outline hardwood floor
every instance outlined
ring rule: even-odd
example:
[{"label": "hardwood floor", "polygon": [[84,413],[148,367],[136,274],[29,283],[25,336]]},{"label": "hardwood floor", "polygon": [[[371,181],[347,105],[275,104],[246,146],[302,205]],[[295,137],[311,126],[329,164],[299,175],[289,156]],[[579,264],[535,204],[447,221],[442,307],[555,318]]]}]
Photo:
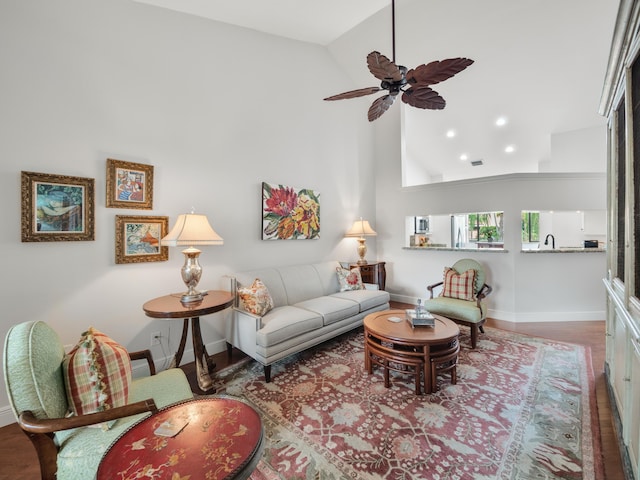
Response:
[{"label": "hardwood floor", "polygon": [[[605,343],[605,322],[571,322],[562,324],[548,323],[528,323],[518,324],[489,320],[486,325],[498,328],[551,339],[589,346],[591,350],[593,366],[596,383],[596,391],[605,470],[605,480],[621,480],[625,479],[621,458],[611,414],[611,410],[604,377]],[[15,423],[0,429],[0,480],[37,480],[39,476],[39,469],[36,455],[31,443]],[[228,363],[226,352],[214,356],[218,368],[224,368]],[[188,377],[193,378],[193,363],[184,367]],[[244,357],[240,352],[235,352],[231,362],[239,361]],[[404,308],[402,304],[393,304],[393,307]]]}]

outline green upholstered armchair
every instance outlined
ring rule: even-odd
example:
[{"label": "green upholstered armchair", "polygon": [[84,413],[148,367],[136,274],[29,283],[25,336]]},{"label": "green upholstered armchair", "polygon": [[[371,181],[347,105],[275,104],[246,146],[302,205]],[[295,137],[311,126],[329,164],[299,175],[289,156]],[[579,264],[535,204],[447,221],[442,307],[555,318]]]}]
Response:
[{"label": "green upholstered armchair", "polygon": [[[63,361],[65,354],[62,343],[54,330],[43,321],[19,323],[10,329],[5,340],[3,364],[6,387],[12,409],[20,426],[35,446],[39,460],[42,479],[51,480],[89,479],[94,478],[102,455],[114,440],[136,421],[161,407],[193,396],[187,379],[181,369],[169,369],[156,375],[149,351],[130,353],[131,359],[147,359],[151,376],[132,380],[129,390],[129,399],[127,405],[92,414],[65,417],[69,406],[63,376]],[[109,430],[86,427],[92,425],[117,420]]]},{"label": "green upholstered armchair", "polygon": [[440,295],[434,297],[434,289],[443,286],[443,281],[427,286],[430,296],[425,302],[424,306],[427,311],[446,317],[458,323],[469,327],[471,334],[471,345],[475,350],[477,343],[478,331],[484,333],[483,325],[486,321],[487,309],[484,300],[492,291],[492,287],[485,283],[485,272],[481,264],[472,259],[460,259],[451,268],[460,275],[469,270],[475,270],[475,282],[473,287],[474,299],[467,300]]}]

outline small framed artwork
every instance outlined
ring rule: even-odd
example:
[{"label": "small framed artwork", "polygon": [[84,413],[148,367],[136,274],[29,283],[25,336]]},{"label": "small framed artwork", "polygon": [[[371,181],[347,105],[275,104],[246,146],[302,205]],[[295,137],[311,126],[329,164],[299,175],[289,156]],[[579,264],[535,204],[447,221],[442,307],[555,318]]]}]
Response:
[{"label": "small framed artwork", "polygon": [[21,171],[21,242],[63,241],[94,241],[94,189],[95,179],[89,178],[68,176]]},{"label": "small framed artwork", "polygon": [[287,186],[271,184],[262,182],[262,240],[310,239],[318,239],[320,235],[320,193],[308,188],[298,188]]},{"label": "small framed artwork", "polygon": [[168,257],[168,247],[160,245],[160,240],[168,233],[168,216],[128,216],[116,215],[115,246],[115,256],[116,264],[167,261]]},{"label": "small framed artwork", "polygon": [[113,208],[153,209],[153,173],[154,167],[151,165],[129,162],[112,159],[107,159],[106,186],[106,207]]}]

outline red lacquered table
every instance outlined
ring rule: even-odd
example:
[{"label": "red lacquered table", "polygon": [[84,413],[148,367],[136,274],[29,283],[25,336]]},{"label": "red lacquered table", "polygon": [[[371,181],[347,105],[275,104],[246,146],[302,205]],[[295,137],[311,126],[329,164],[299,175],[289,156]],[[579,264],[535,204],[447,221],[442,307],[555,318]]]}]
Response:
[{"label": "red lacquered table", "polygon": [[[212,395],[174,404],[165,408],[135,424],[115,441],[104,455],[99,466],[96,479],[101,480],[130,480],[142,478],[165,479],[185,478],[214,480],[219,479],[246,479],[256,467],[263,450],[263,427],[259,413],[243,399],[222,395]],[[184,426],[174,437],[161,436],[154,432],[166,422],[177,428]]]}]

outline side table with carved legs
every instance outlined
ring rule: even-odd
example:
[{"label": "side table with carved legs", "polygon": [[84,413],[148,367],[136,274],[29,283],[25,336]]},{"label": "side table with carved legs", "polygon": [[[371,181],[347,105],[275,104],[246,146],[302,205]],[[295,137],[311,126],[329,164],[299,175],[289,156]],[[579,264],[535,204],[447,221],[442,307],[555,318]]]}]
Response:
[{"label": "side table with carved legs", "polygon": [[143,309],[148,317],[163,319],[183,318],[183,328],[179,347],[172,362],[172,366],[179,367],[185,348],[188,331],[189,319],[191,320],[192,339],[196,369],[197,383],[201,393],[213,393],[211,373],[215,366],[206,350],[202,337],[200,326],[200,316],[211,314],[229,308],[233,303],[232,293],[224,291],[211,290],[203,297],[203,301],[184,304],[180,301],[181,294],[168,295],[150,300],[143,305]]}]

